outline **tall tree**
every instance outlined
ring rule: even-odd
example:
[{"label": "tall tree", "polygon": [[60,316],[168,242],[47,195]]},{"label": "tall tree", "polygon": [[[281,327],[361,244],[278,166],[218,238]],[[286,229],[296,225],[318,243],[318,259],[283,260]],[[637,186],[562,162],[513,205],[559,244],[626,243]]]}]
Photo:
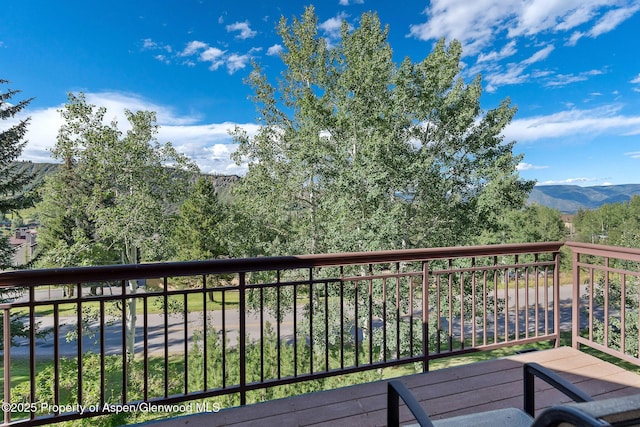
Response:
[{"label": "tall tree", "polygon": [[[30,206],[33,202],[33,198],[25,191],[30,187],[33,177],[24,169],[20,169],[15,163],[27,142],[24,138],[30,118],[25,118],[18,121],[0,132],[0,213],[5,214]],[[20,92],[19,90],[7,89],[0,91],[0,120],[11,120],[31,102],[33,98],[22,100],[15,103],[11,102],[12,98]],[[11,267],[13,251],[6,238],[0,236],[0,270]],[[9,84],[7,80],[0,79],[0,85]]]},{"label": "tall tree", "polygon": [[179,208],[178,215],[173,230],[172,236],[179,260],[199,260],[215,258],[228,255],[225,230],[227,214],[226,209],[218,199],[215,188],[211,180],[202,176],[194,185],[189,196]]},{"label": "tall tree", "polygon": [[[32,185],[32,176],[23,168],[19,168],[15,163],[27,142],[24,138],[30,118],[15,121],[15,116],[23,110],[30,103],[33,97],[13,103],[11,99],[21,91],[10,89],[1,89],[0,94],[0,120],[9,120],[15,122],[0,132],[0,214],[4,215],[32,205],[33,198],[28,191]],[[6,237],[0,236],[0,270],[13,267],[13,250]],[[27,323],[21,321],[19,314],[13,313],[10,320],[11,338],[18,336],[28,337],[29,327]],[[22,293],[19,289],[1,289],[0,294],[0,302],[7,302],[19,297]],[[0,329],[4,324],[4,314],[0,312]],[[10,83],[6,80],[0,79],[0,86]],[[0,343],[0,350],[4,345]]]},{"label": "tall tree", "polygon": [[[56,205],[51,199],[63,194],[68,207],[75,215],[56,219],[56,215],[49,216],[49,220],[61,233],[70,233],[45,240],[59,243],[43,249],[54,255],[59,250],[66,254],[78,244],[86,245],[89,258],[98,254],[118,252],[122,263],[136,264],[139,260],[153,260],[158,258],[158,251],[165,247],[169,237],[167,222],[171,217],[176,203],[182,199],[197,168],[194,163],[174,149],[170,143],[161,144],[156,140],[157,128],[155,113],[146,111],[124,111],[130,128],[123,133],[116,122],[105,123],[106,108],[88,104],[83,94],[76,95],[70,94],[68,102],[61,111],[64,122],[59,131],[56,144],[52,151],[55,158],[63,161],[64,165],[48,184],[50,188],[59,190],[44,194],[43,204]],[[127,313],[127,347],[133,355],[135,324],[135,298],[130,298]],[[133,279],[129,284],[129,292],[135,294],[138,284]],[[67,188],[70,182],[76,186],[72,191]]]},{"label": "tall tree", "polygon": [[233,135],[239,146],[234,160],[250,162],[248,173],[236,188],[237,201],[248,212],[253,212],[262,229],[270,231],[264,237],[275,243],[266,249],[272,253],[316,252],[384,249],[468,243],[484,229],[496,226],[502,212],[522,206],[533,183],[519,178],[515,168],[521,158],[512,154],[513,143],[504,143],[500,134],[516,112],[507,98],[495,109],[484,112],[480,109],[481,81],[479,76],[467,85],[460,76],[461,44],[454,40],[447,46],[442,39],[424,60],[414,63],[408,58],[396,66],[387,38],[388,33],[374,13],[364,13],[356,29],[343,22],[340,43],[330,47],[318,33],[318,21],[313,7],[308,7],[301,19],[281,19],[278,29],[285,48],[282,58],[286,68],[278,84],[272,84],[257,64],[249,78],[262,127],[254,137],[237,128]]}]

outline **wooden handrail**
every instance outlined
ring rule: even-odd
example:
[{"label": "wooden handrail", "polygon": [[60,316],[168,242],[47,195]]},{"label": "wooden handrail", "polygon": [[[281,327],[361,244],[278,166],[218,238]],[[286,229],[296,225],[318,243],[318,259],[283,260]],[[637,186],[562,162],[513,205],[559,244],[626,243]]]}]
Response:
[{"label": "wooden handrail", "polygon": [[267,270],[282,270],[300,268],[310,268],[376,263],[418,261],[462,257],[485,256],[495,254],[506,255],[536,252],[557,252],[562,246],[563,242],[546,242],[542,243],[527,243],[415,249],[309,255],[261,257],[247,258],[221,259],[199,261],[151,263],[132,265],[117,265],[7,271],[0,273],[0,287],[16,287],[53,284],[59,285],[95,281],[127,280],[136,279],[170,277],[262,271]]}]

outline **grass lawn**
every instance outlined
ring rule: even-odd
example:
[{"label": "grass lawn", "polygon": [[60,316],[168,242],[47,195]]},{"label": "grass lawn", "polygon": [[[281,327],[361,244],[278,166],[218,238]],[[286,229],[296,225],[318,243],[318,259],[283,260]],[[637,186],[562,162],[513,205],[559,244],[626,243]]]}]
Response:
[{"label": "grass lawn", "polygon": [[[187,300],[188,312],[201,312],[204,308],[204,303],[202,294],[193,294],[188,296]],[[164,314],[163,297],[148,297],[147,310],[149,314]],[[218,310],[222,309],[222,291],[212,291],[213,302],[208,296],[206,305],[208,310]],[[72,317],[77,315],[76,304],[72,302],[65,304],[58,305],[58,312],[61,317]],[[229,308],[236,307],[239,303],[239,296],[238,291],[231,290],[225,292],[225,305]],[[52,305],[36,306],[35,312],[37,316],[52,316],[54,309]],[[84,300],[82,306],[87,310],[99,310],[101,304],[97,301],[88,301]],[[169,305],[175,307],[177,303],[184,304],[184,295],[174,295],[169,297]],[[136,313],[140,315],[144,314],[144,306],[141,298],[136,305]],[[115,306],[115,302],[106,302],[105,306]],[[28,314],[27,308],[20,311],[24,316]]]}]

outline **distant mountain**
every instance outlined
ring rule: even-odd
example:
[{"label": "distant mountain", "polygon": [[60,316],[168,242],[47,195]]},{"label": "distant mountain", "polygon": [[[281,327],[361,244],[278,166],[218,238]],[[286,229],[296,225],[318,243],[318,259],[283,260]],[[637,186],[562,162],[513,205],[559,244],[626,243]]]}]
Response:
[{"label": "distant mountain", "polygon": [[627,184],[621,185],[582,187],[574,185],[547,185],[534,187],[529,197],[528,203],[532,204],[535,203],[557,209],[563,213],[572,214],[578,211],[579,208],[588,209],[594,209],[606,204],[624,202],[630,200],[633,195],[640,194],[640,184]]},{"label": "distant mountain", "polygon": [[21,161],[19,162],[15,162],[19,171],[27,170],[29,174],[33,174],[34,178],[32,183],[34,187],[42,183],[45,177],[50,174],[56,171],[60,164],[48,163],[37,163],[31,162]]},{"label": "distant mountain", "polygon": [[[34,175],[33,186],[34,187],[42,183],[47,175],[54,173],[60,165],[53,163],[40,163],[19,161],[21,162],[16,162],[19,171],[25,170]],[[202,174],[212,181],[217,192],[219,192],[223,198],[227,196],[230,189],[239,179],[239,177],[235,175],[216,175]]]}]

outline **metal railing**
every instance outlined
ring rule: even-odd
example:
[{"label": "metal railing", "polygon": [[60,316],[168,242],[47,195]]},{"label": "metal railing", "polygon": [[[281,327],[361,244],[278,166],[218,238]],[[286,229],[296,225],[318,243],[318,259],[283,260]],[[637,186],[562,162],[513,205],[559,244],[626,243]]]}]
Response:
[{"label": "metal railing", "polygon": [[573,281],[572,341],[575,348],[585,345],[640,366],[638,331],[640,327],[639,311],[640,307],[640,249],[609,246],[574,242],[569,242],[565,245],[572,249]]},{"label": "metal railing", "polygon": [[[267,391],[278,387],[417,362],[427,372],[430,359],[524,343],[559,339],[559,251],[561,242],[354,253],[73,268],[5,272],[0,274],[0,288],[23,289],[23,297],[0,306],[4,320],[19,316],[28,326],[28,337],[11,339],[10,322],[4,321],[3,362],[5,425],[36,425],[132,410],[151,404],[175,404],[199,399],[228,397],[236,405],[269,398]],[[10,387],[19,363],[27,365],[28,379],[18,389]]]}]

